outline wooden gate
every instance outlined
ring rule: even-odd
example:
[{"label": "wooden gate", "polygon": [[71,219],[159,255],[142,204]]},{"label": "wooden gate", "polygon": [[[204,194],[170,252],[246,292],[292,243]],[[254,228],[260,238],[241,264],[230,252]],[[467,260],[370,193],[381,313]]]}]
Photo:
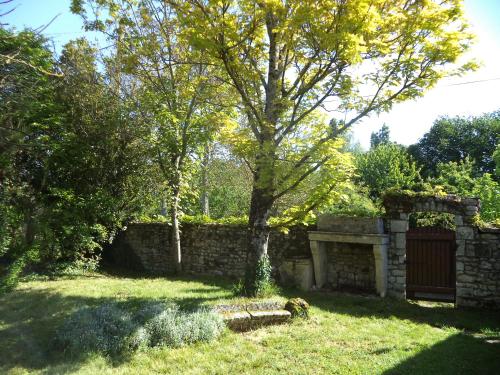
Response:
[{"label": "wooden gate", "polygon": [[442,228],[430,227],[422,227],[408,230],[406,236],[406,286],[407,298],[414,299],[427,299],[445,301],[455,301],[455,254],[456,244],[454,231]]}]

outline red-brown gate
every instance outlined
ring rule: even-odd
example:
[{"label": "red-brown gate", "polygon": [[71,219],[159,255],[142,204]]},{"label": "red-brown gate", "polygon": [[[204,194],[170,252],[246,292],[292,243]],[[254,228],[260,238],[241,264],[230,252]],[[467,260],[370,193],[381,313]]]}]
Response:
[{"label": "red-brown gate", "polygon": [[406,286],[407,298],[414,299],[428,299],[446,301],[455,301],[455,254],[456,244],[454,231],[442,228],[430,227],[422,227],[408,230],[406,236]]}]

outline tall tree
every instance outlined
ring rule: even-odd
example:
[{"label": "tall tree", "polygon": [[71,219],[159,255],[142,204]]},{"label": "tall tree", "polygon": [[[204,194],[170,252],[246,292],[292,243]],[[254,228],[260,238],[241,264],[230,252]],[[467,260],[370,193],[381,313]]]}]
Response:
[{"label": "tall tree", "polygon": [[[5,137],[0,138],[0,157],[3,176],[0,186],[0,255],[4,254],[15,263],[11,265],[7,286],[12,286],[16,274],[21,271],[26,261],[35,257],[39,260],[48,262],[62,259],[73,261],[95,256],[103,242],[110,239],[114,231],[125,221],[133,217],[143,204],[145,187],[151,186],[144,128],[135,118],[131,103],[123,100],[119,91],[107,84],[110,79],[110,67],[106,65],[96,66],[96,50],[83,40],[66,45],[59,61],[55,61],[42,38],[31,32],[9,33],[8,42],[18,44],[19,57],[30,64],[19,62],[3,68],[7,78],[0,89],[0,130]],[[47,74],[29,65],[35,65],[54,74]]]},{"label": "tall tree", "polygon": [[228,118],[224,112],[231,100],[215,79],[214,67],[200,51],[193,50],[179,32],[179,23],[174,11],[166,2],[153,0],[134,1],[124,0],[72,0],[72,11],[81,15],[87,28],[104,32],[116,46],[118,59],[122,71],[128,74],[128,79],[139,81],[142,91],[139,95],[138,115],[150,123],[152,129],[150,141],[154,149],[155,158],[165,179],[168,183],[168,209],[172,226],[171,246],[173,250],[176,271],[181,272],[182,264],[179,222],[181,196],[184,189],[189,189],[188,180],[192,167],[192,155],[200,152],[213,131]]},{"label": "tall tree", "polygon": [[476,177],[484,173],[494,174],[495,168],[495,162],[493,158],[493,154],[497,145],[500,141],[500,111],[490,113],[476,117],[444,117],[436,120],[430,130],[415,144],[410,146],[408,150],[422,167],[424,175],[431,176],[436,174],[438,163],[458,162],[463,161],[467,156],[475,162],[473,172]]},{"label": "tall tree", "polygon": [[389,128],[385,123],[377,132],[373,132],[371,133],[370,142],[370,148],[373,149],[382,144],[388,144],[390,141],[390,132]]},{"label": "tall tree", "polygon": [[[326,170],[341,170],[335,150],[335,139],[360,119],[372,112],[388,110],[393,103],[417,97],[448,73],[446,65],[453,62],[467,49],[471,36],[467,33],[460,0],[429,1],[385,0],[300,0],[182,1],[170,0],[175,6],[193,46],[216,59],[223,65],[229,82],[239,93],[247,119],[240,130],[240,141],[250,152],[253,171],[253,186],[249,218],[250,239],[246,283],[248,292],[254,294],[258,285],[257,266],[267,255],[270,213],[274,203],[285,194],[293,190],[316,171],[326,174],[322,184],[299,212],[304,213],[317,206],[322,199],[335,190],[339,175],[329,176]],[[328,126],[316,126],[309,118],[320,108],[325,107],[329,101],[328,110],[346,111],[347,119]],[[309,130],[308,142],[302,141]],[[461,69],[469,69],[473,65],[467,64]]]}]

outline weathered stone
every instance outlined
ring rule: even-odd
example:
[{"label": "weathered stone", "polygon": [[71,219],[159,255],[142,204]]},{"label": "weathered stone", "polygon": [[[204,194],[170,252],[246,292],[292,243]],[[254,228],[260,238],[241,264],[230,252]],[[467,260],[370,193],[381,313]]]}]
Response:
[{"label": "weathered stone", "polygon": [[232,312],[223,313],[222,316],[227,327],[233,330],[238,331],[243,331],[249,329],[251,319],[251,315],[246,311],[238,311]]},{"label": "weathered stone", "polygon": [[405,285],[406,281],[406,278],[404,277],[397,276],[396,279],[396,283],[402,286]]},{"label": "weathered stone", "polygon": [[341,217],[327,214],[318,215],[317,226],[318,231],[323,231],[347,233],[374,234],[384,234],[384,229],[383,220],[379,218],[345,217]]},{"label": "weathered stone", "polygon": [[288,300],[286,304],[285,305],[285,310],[286,310],[290,313],[293,318],[305,318],[309,317],[309,309],[310,307],[308,303],[304,300],[300,298],[293,298],[289,300]]},{"label": "weathered stone", "polygon": [[474,231],[472,227],[468,226],[458,226],[456,229],[456,236],[458,240],[461,240],[466,239],[466,240],[475,238],[474,237]]},{"label": "weathered stone", "polygon": [[314,284],[314,273],[313,262],[311,258],[295,258],[293,259],[286,259],[279,268],[281,284],[286,285],[291,285],[295,286],[304,291],[310,291]]},{"label": "weathered stone", "polygon": [[463,274],[457,274],[457,278],[456,276],[458,282],[466,283],[469,282],[473,282],[475,281],[475,277],[469,275]]},{"label": "weathered stone", "polygon": [[405,249],[406,247],[406,233],[396,233],[395,238],[395,247],[399,249]]},{"label": "weathered stone", "polygon": [[390,231],[393,232],[399,232],[406,233],[406,232],[408,229],[408,221],[406,220],[390,220]]},{"label": "weathered stone", "polygon": [[456,243],[456,255],[457,257],[464,256],[465,254],[465,247],[466,243],[465,240],[457,240]]}]

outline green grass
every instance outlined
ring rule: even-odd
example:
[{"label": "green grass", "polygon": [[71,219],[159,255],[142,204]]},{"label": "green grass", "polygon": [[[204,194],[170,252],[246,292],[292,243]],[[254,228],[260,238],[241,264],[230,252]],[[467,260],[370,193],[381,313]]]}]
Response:
[{"label": "green grass", "polygon": [[281,299],[299,295],[311,303],[311,319],[307,321],[298,320],[286,325],[269,327],[242,334],[226,331],[219,341],[175,349],[165,348],[148,350],[118,362],[95,355],[81,359],[70,359],[52,348],[54,331],[66,317],[83,305],[94,305],[111,301],[134,305],[146,301],[168,298],[186,308],[215,303],[232,302],[230,283],[219,278],[190,279],[142,278],[96,274],[92,276],[49,280],[35,280],[22,282],[12,293],[0,297],[0,374],[18,374],[31,373],[54,374],[74,373],[89,374],[226,374],[230,373],[285,374],[472,374],[500,373],[500,344],[494,342],[500,339],[500,313],[458,309],[446,304],[439,305],[335,294],[284,292]]}]

